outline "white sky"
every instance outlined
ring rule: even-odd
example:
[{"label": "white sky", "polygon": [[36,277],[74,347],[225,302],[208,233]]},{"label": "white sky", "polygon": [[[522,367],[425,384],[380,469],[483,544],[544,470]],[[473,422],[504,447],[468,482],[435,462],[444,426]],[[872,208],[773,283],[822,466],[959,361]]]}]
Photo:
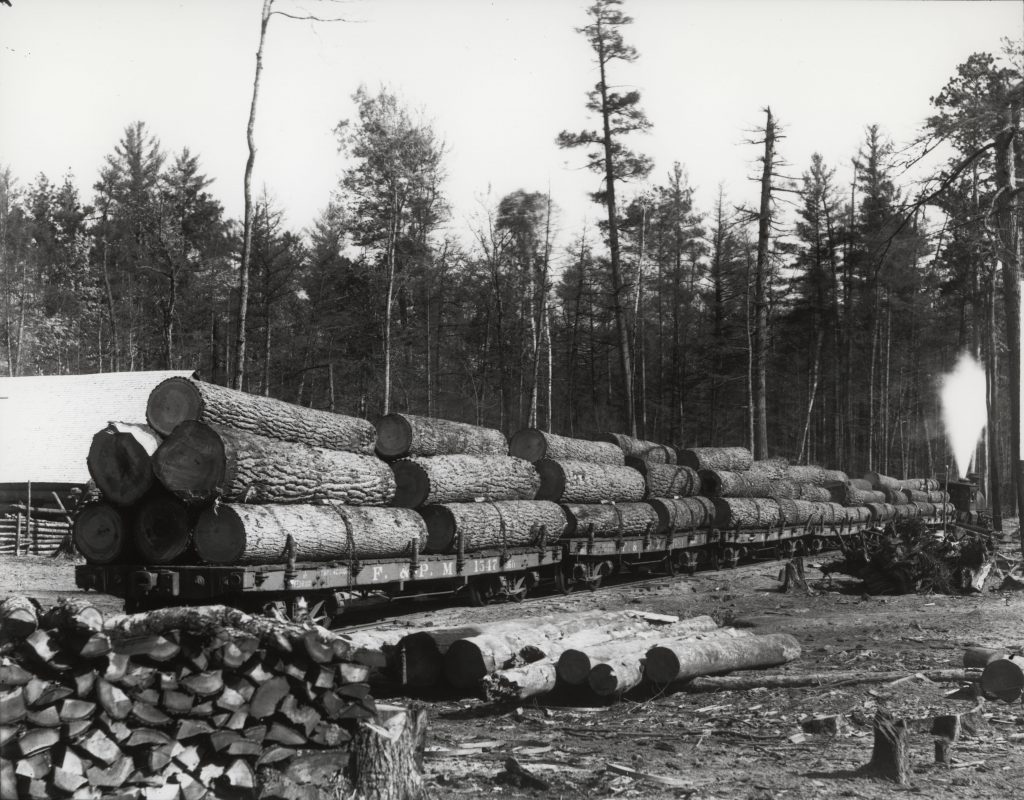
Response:
[{"label": "white sky", "polygon": [[[464,228],[490,186],[495,199],[514,189],[550,191],[560,208],[563,242],[601,214],[585,195],[599,183],[578,151],[560,151],[553,143],[559,130],[585,127],[584,96],[597,80],[586,41],[573,29],[586,23],[587,0],[359,0],[348,3],[278,0],[276,7],[298,13],[341,14],[363,23],[312,24],[274,16],[269,27],[256,133],[258,151],[254,188],[267,187],[295,229],[307,226],[326,204],[343,166],[332,130],[338,120],[354,115],[351,96],[359,84],[387,85],[430,118],[450,149],[447,187],[457,228]],[[623,8],[636,19],[624,35],[641,52],[639,63],[614,69],[610,82],[637,86],[654,129],[632,144],[656,159],[653,180],[662,181],[676,159],[687,168],[701,207],[709,211],[720,181],[733,201],[756,203],[757,187],[745,178],[756,173],[757,148],[743,143],[769,103],[787,132],[779,150],[799,176],[817,149],[844,179],[868,123],[877,122],[898,142],[913,138],[930,109],[928,102],[970,52],[999,52],[1001,36],[1021,37],[1024,6],[1021,2],[904,2],[884,0],[627,0]],[[88,200],[104,155],[112,151],[127,124],[141,118],[169,151],[189,146],[215,181],[212,190],[233,217],[241,216],[245,136],[262,0],[13,0],[13,8],[0,7],[0,164],[8,164],[23,185],[41,171],[56,181],[69,169]]]}]

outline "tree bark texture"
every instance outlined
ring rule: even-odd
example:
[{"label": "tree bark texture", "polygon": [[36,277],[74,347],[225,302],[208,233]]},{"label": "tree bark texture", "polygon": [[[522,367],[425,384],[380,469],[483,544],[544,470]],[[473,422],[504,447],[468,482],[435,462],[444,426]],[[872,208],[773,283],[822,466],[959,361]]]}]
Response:
[{"label": "tree bark texture", "polygon": [[715,498],[712,500],[715,510],[714,524],[725,528],[758,528],[778,526],[781,519],[781,513],[779,504],[776,500],[767,498]]},{"label": "tree bark texture", "polygon": [[857,488],[848,483],[830,482],[828,488],[833,502],[837,502],[849,506],[861,506],[871,503],[885,502],[885,493],[870,489],[866,490]]},{"label": "tree bark texture", "polygon": [[517,703],[527,698],[549,693],[556,688],[558,679],[555,661],[545,659],[505,670],[498,670],[481,678],[481,685],[486,701],[494,703]]},{"label": "tree bark texture", "polygon": [[618,504],[570,504],[561,506],[569,523],[564,536],[575,537],[593,535],[599,537],[640,536],[655,532],[658,526],[659,518],[653,507],[646,503],[622,503]]},{"label": "tree bark texture", "polygon": [[557,461],[544,458],[535,465],[541,479],[541,485],[537,495],[538,499],[567,503],[635,502],[643,499],[646,488],[643,476],[631,467],[573,461]]},{"label": "tree bark texture", "polygon": [[653,463],[672,464],[677,463],[677,454],[673,447],[638,439],[624,434],[616,433],[602,433],[598,439],[614,444],[621,450],[625,457],[639,458]]},{"label": "tree bark texture", "polygon": [[130,528],[125,511],[104,503],[98,503],[85,506],[77,515],[74,522],[72,535],[75,546],[91,564],[111,564],[121,559],[126,555],[128,538]]},{"label": "tree bark texture", "polygon": [[744,471],[750,468],[754,460],[750,450],[744,447],[704,447],[678,450],[678,463],[697,470],[704,469],[714,469],[732,471]]},{"label": "tree bark texture", "polygon": [[899,479],[874,471],[869,471],[863,476],[863,480],[868,481],[874,490],[900,490],[933,491],[940,489],[938,481],[931,478],[917,478]]},{"label": "tree bark texture", "polygon": [[[686,683],[685,690],[694,692],[743,691],[758,688],[778,689],[817,686],[876,683],[886,683],[911,677],[907,672],[890,671],[878,672],[852,671],[840,671],[793,675],[777,674],[734,675],[711,677],[697,677]],[[930,681],[956,683],[969,682],[977,678],[978,670],[946,669],[920,672]]]},{"label": "tree bark texture", "polygon": [[564,535],[567,523],[563,510],[555,502],[539,501],[507,501],[439,504],[423,507],[418,512],[424,520],[428,532],[425,553],[448,553],[456,551],[460,537],[465,552],[506,547],[526,547],[538,545],[543,541],[553,543]]},{"label": "tree bark texture", "polygon": [[648,650],[645,659],[645,677],[655,684],[664,684],[693,677],[734,670],[775,666],[792,661],[800,657],[801,649],[797,640],[789,634],[769,634],[731,639],[723,638],[700,642],[683,640],[675,642],[663,642]]},{"label": "tree bark texture", "polygon": [[540,485],[540,477],[531,462],[516,457],[504,456],[444,455],[399,460],[391,463],[397,487],[393,502],[397,507],[416,508],[423,505],[474,501],[479,498],[490,500],[534,500]]},{"label": "tree bark texture", "polygon": [[461,454],[487,456],[508,455],[508,444],[504,435],[498,430],[442,419],[395,413],[384,415],[376,424],[376,449],[378,454],[387,461],[411,456],[429,456]]},{"label": "tree bark texture", "polygon": [[747,471],[753,474],[762,475],[767,478],[772,479],[782,479],[788,477],[789,462],[783,458],[770,458],[752,461]]},{"label": "tree bark texture", "polygon": [[591,441],[559,436],[534,428],[529,428],[517,432],[511,438],[509,445],[509,454],[533,463],[543,459],[566,460],[608,464],[621,466],[625,463],[623,451],[615,444],[604,441]]},{"label": "tree bark texture", "polygon": [[361,724],[353,740],[353,761],[356,795],[367,800],[419,800],[428,796],[423,780],[421,761],[427,726],[427,711],[420,708],[401,711],[380,722],[366,721]]},{"label": "tree bark texture", "polygon": [[894,519],[896,515],[896,510],[893,505],[886,503],[867,503],[866,506],[870,515],[871,522],[885,522]]},{"label": "tree bark texture", "polygon": [[871,760],[865,768],[867,773],[891,780],[901,785],[909,783],[910,775],[910,765],[908,741],[908,728],[905,720],[896,720],[891,713],[883,709],[876,710],[874,722],[874,741]]},{"label": "tree bark texture", "polygon": [[331,449],[373,455],[375,428],[367,420],[308,408],[278,400],[254,395],[187,378],[173,377],[161,382],[150,395],[147,406],[147,420],[152,428],[163,435],[169,435],[180,422],[192,420],[224,425],[271,438]]},{"label": "tree bark texture", "polygon": [[177,496],[189,502],[204,503],[220,498],[227,501],[251,503],[308,503],[332,501],[353,505],[385,505],[395,497],[395,480],[391,468],[376,456],[328,449],[270,438],[228,426],[187,421],[179,424],[153,457],[153,469],[161,484]]},{"label": "tree bark texture", "polygon": [[680,465],[656,463],[636,457],[626,457],[627,466],[637,470],[645,479],[645,498],[662,497],[688,497],[698,495],[701,490],[699,474],[692,468]]},{"label": "tree bark texture", "polygon": [[154,483],[150,461],[161,441],[159,435],[149,426],[119,422],[111,422],[93,437],[87,458],[87,465],[90,475],[108,502],[118,506],[129,506],[141,499]]},{"label": "tree bark texture", "polygon": [[823,487],[808,483],[797,483],[797,499],[807,500],[813,502],[831,502],[831,492]]},{"label": "tree bark texture", "polygon": [[658,516],[659,522],[657,533],[663,533],[679,530],[688,530],[707,527],[714,523],[715,511],[714,504],[710,498],[699,496],[675,499],[671,498],[653,498],[647,501],[654,509]]},{"label": "tree bark texture", "polygon": [[781,517],[784,524],[789,525],[813,525],[822,524],[829,512],[829,508],[820,503],[788,498],[775,498],[780,508]]},{"label": "tree bark texture", "polygon": [[414,543],[418,543],[421,553],[426,546],[427,530],[422,518],[415,512],[407,509],[330,505],[278,505],[264,506],[237,504],[222,504],[204,511],[198,518],[193,535],[197,554],[203,562],[227,564],[283,564],[287,559],[286,548],[287,536],[293,537],[296,561],[325,561],[349,557],[380,558],[411,555]]},{"label": "tree bark texture", "polygon": [[813,465],[789,465],[787,472],[787,477],[791,480],[796,482],[817,485],[822,485],[825,480],[825,469],[819,466]]},{"label": "tree bark texture", "polygon": [[757,473],[702,469],[698,473],[701,480],[701,494],[710,497],[768,497],[776,493],[772,491],[772,480],[763,474]]}]

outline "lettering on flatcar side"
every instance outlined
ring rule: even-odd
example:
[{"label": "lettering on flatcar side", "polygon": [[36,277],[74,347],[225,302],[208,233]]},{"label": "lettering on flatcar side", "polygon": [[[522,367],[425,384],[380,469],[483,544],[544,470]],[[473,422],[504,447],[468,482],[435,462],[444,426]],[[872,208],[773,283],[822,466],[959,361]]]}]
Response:
[{"label": "lettering on flatcar side", "polygon": [[408,580],[409,576],[409,568],[402,568],[399,573],[399,580]]},{"label": "lettering on flatcar side", "polygon": [[384,571],[383,567],[379,566],[374,566],[372,573],[372,581],[375,582],[379,581],[384,575]]},{"label": "lettering on flatcar side", "polygon": [[450,576],[454,575],[454,570],[455,564],[451,561],[447,561],[442,564],[443,572],[443,576]]},{"label": "lettering on flatcar side", "polygon": [[472,561],[473,571],[477,573],[495,571],[498,569],[498,558],[492,558],[490,559],[475,559]]}]

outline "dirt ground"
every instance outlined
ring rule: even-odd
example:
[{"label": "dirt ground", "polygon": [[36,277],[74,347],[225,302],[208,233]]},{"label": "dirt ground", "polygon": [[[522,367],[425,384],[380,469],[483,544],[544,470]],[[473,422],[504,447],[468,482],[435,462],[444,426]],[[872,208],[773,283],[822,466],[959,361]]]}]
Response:
[{"label": "dirt ground", "polygon": [[[895,798],[913,794],[927,798],[1006,799],[1024,797],[1024,703],[985,702],[983,726],[954,746],[952,766],[934,764],[933,739],[926,727],[911,730],[912,782],[904,788],[857,772],[870,759],[874,710],[883,707],[908,720],[923,720],[937,713],[969,712],[976,701],[946,697],[957,685],[933,683],[914,674],[923,670],[959,668],[967,645],[1024,648],[1024,592],[1001,592],[991,587],[979,596],[861,597],[853,580],[825,581],[817,566],[830,558],[826,553],[809,561],[808,580],[821,591],[817,596],[779,593],[779,562],[750,563],[734,569],[611,585],[566,596],[548,594],[517,603],[479,608],[405,605],[388,625],[446,624],[579,610],[636,608],[683,616],[709,613],[725,624],[752,626],[756,632],[788,632],[802,642],[803,658],[780,671],[793,674],[839,671],[905,671],[909,678],[893,684],[838,684],[831,681],[812,688],[692,693],[680,687],[655,696],[636,694],[602,705],[551,696],[516,708],[491,706],[472,698],[436,697],[417,699],[427,705],[431,721],[424,766],[433,797],[598,798],[625,797],[767,800],[778,798]],[[0,560],[0,591],[24,591],[47,603],[74,590],[72,562],[36,557]],[[848,723],[838,735],[802,733],[802,718],[841,713]],[[521,786],[504,768],[510,756],[543,784]],[[1000,553],[1011,560],[1022,557],[1016,541],[1006,541]],[[97,596],[105,612],[121,609],[117,599]]]}]

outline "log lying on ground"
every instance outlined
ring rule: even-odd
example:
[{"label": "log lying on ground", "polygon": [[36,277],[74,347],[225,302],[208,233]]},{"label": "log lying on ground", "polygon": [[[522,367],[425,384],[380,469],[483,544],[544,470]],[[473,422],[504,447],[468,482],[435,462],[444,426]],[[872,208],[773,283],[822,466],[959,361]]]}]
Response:
[{"label": "log lying on ground", "polygon": [[146,564],[164,564],[173,562],[185,553],[190,542],[192,525],[194,519],[185,503],[168,494],[157,492],[150,495],[136,510],[132,527],[132,542],[135,550]]},{"label": "log lying on ground", "polygon": [[534,464],[541,478],[541,483],[536,499],[567,503],[634,502],[642,500],[645,492],[644,476],[631,467],[573,461],[559,461],[544,459]]},{"label": "log lying on ground", "polygon": [[710,497],[768,497],[772,495],[771,479],[762,473],[736,472],[721,470],[701,469],[698,474],[701,480],[701,494]]},{"label": "log lying on ground", "polygon": [[467,688],[478,685],[481,678],[492,672],[513,667],[528,659],[523,654],[528,654],[536,661],[555,651],[560,641],[571,635],[584,632],[593,636],[600,628],[639,625],[635,617],[628,612],[613,612],[597,611],[518,620],[486,626],[485,632],[451,642],[444,654],[444,674],[450,684],[457,688]]},{"label": "log lying on ground", "polygon": [[738,669],[745,669],[780,665],[799,658],[801,651],[798,641],[790,634],[769,634],[731,639],[717,639],[704,642],[662,642],[646,652],[644,670],[646,679],[656,684],[663,685],[674,681]]},{"label": "log lying on ground", "polygon": [[455,551],[461,536],[464,551],[509,547],[532,546],[544,541],[553,542],[563,535],[567,524],[564,512],[556,503],[539,501],[508,501],[440,504],[423,507],[417,511],[424,521],[428,533],[424,553],[449,553]]},{"label": "log lying on ground", "polygon": [[636,470],[644,477],[646,490],[644,496],[648,498],[661,497],[667,498],[696,496],[701,492],[701,481],[697,471],[689,467],[673,464],[661,464],[630,456],[626,458],[626,465]]},{"label": "log lying on ground", "polygon": [[150,460],[160,444],[160,436],[150,426],[120,422],[110,422],[106,427],[93,436],[87,459],[87,465],[90,475],[102,493],[106,501],[119,506],[129,506],[140,500],[149,490],[154,482]]},{"label": "log lying on ground", "polygon": [[652,506],[646,503],[621,503],[617,504],[568,504],[562,506],[568,523],[564,536],[571,537],[588,535],[592,532],[597,537],[638,536],[654,532],[658,525],[658,515]]},{"label": "log lying on ground", "polygon": [[672,464],[677,463],[677,454],[673,447],[639,439],[619,433],[604,433],[597,437],[600,441],[608,442],[618,447],[626,457],[639,458],[653,463]]},{"label": "log lying on ground", "polygon": [[534,428],[529,428],[514,433],[509,443],[509,454],[533,463],[545,458],[556,460],[564,460],[621,465],[625,464],[623,451],[615,444],[603,441],[591,441],[559,436]]},{"label": "log lying on ground", "polygon": [[99,564],[111,564],[127,556],[130,525],[125,511],[104,503],[95,503],[83,507],[76,516],[72,533],[75,546],[90,563]]},{"label": "log lying on ground", "polygon": [[600,637],[582,634],[567,637],[551,655],[557,659],[556,670],[559,678],[567,685],[581,685],[586,682],[591,670],[603,654],[613,657],[633,652],[638,660],[646,648],[635,643],[653,637],[675,640],[716,631],[720,628],[710,616],[700,615],[660,629],[630,631],[628,637],[622,636]]},{"label": "log lying on ground", "polygon": [[172,377],[157,385],[151,393],[147,405],[147,420],[152,428],[162,435],[169,435],[179,423],[189,420],[225,425],[272,438],[336,450],[372,454],[376,434],[373,426],[367,420],[308,408],[278,400],[246,393],[188,378]]},{"label": "log lying on ground", "polygon": [[429,504],[468,502],[481,498],[492,500],[533,500],[540,485],[540,477],[531,463],[521,458],[506,456],[447,455],[399,460],[391,464],[397,486],[393,503],[399,507],[414,508]]},{"label": "log lying on ground", "polygon": [[892,671],[878,672],[852,671],[840,671],[793,675],[768,674],[703,677],[696,677],[686,683],[684,688],[688,691],[697,692],[726,691],[742,691],[759,688],[797,688],[815,686],[849,685],[871,683],[886,683],[920,674],[930,681],[952,683],[972,682],[980,679],[981,671],[968,669],[946,669],[913,673]]},{"label": "log lying on ground", "polygon": [[712,501],[715,509],[714,524],[718,526],[729,528],[772,527],[779,525],[781,518],[781,512],[779,504],[776,500],[768,498],[714,498]]},{"label": "log lying on ground", "polygon": [[390,460],[412,456],[429,456],[463,454],[472,455],[508,455],[508,444],[504,435],[498,430],[442,419],[395,413],[384,415],[376,424],[376,451],[383,459]]},{"label": "log lying on ground", "polygon": [[715,513],[714,505],[711,498],[696,496],[683,498],[653,498],[646,501],[654,508],[659,520],[657,532],[662,533],[678,530],[689,530],[708,527],[713,524]]},{"label": "log lying on ground", "polygon": [[372,455],[340,451],[273,439],[229,426],[208,424],[197,421],[183,421],[163,442],[153,458],[153,471],[163,486],[183,500],[202,504],[218,498],[228,501],[252,503],[311,503],[328,500],[353,505],[384,505],[391,501],[395,492],[395,480],[389,465]]},{"label": "log lying on ground", "polygon": [[783,458],[769,458],[771,459],[754,460],[748,468],[749,472],[772,479],[779,479],[786,478],[788,474],[789,461]]},{"label": "log lying on ground", "polygon": [[708,447],[683,449],[678,450],[678,463],[696,469],[711,469],[731,471],[743,471],[749,469],[753,461],[753,457],[749,449],[742,447]]},{"label": "log lying on ground", "polygon": [[423,552],[427,541],[426,525],[417,513],[408,509],[369,507],[290,505],[261,506],[238,504],[223,504],[201,512],[193,533],[196,553],[202,561],[217,564],[277,564],[285,562],[287,537],[293,537],[296,561],[324,561],[347,558],[382,558],[392,556],[411,555],[415,542]]}]

